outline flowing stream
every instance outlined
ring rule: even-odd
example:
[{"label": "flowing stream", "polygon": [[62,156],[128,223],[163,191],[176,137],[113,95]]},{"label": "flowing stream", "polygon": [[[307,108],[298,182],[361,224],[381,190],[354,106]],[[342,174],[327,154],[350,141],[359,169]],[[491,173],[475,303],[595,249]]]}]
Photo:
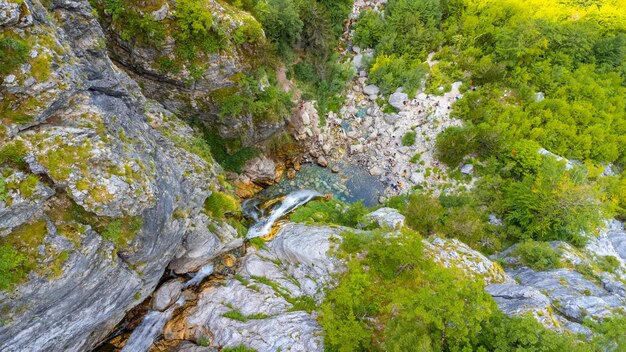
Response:
[{"label": "flowing stream", "polygon": [[144,316],[140,324],[132,333],[122,350],[122,352],[133,352],[148,351],[161,332],[166,323],[171,319],[175,310],[185,302],[182,298],[165,311],[150,311]]},{"label": "flowing stream", "polygon": [[269,234],[274,223],[283,216],[291,212],[301,205],[305,204],[314,198],[323,196],[321,193],[309,190],[298,190],[290,193],[285,197],[280,206],[272,210],[269,216],[261,219],[251,226],[246,237],[248,239],[265,236]]},{"label": "flowing stream", "polygon": [[[250,227],[247,239],[265,236],[269,233],[274,223],[283,216],[294,210],[298,207],[317,197],[321,197],[322,194],[314,191],[306,190],[298,190],[287,195],[279,206],[272,209],[267,217],[263,217],[263,212],[259,206],[257,201],[249,200],[244,203],[243,207],[249,217],[255,220],[255,224]],[[149,350],[152,345],[161,333],[168,321],[172,319],[175,310],[184,304],[184,300],[183,297],[165,311],[149,311],[143,318],[138,327],[134,329],[121,352],[144,352]],[[184,285],[184,289],[200,284],[203,280],[214,272],[214,266],[211,262],[200,268]]]}]

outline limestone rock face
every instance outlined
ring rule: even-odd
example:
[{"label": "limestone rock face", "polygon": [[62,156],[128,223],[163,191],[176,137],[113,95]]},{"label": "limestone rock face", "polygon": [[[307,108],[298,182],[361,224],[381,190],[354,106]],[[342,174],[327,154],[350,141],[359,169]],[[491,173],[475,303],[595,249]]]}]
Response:
[{"label": "limestone rock face", "polygon": [[[262,48],[265,39],[260,25],[252,15],[217,0],[205,0],[197,2],[212,16],[212,25],[224,33],[226,37],[232,37],[234,33],[259,31],[261,36],[256,44],[248,43],[240,44],[232,43],[221,37],[222,46],[213,53],[197,52],[196,61],[203,64],[193,67],[187,62],[180,63],[181,55],[176,39],[170,34],[181,30],[173,24],[176,14],[176,0],[160,0],[155,2],[127,4],[141,16],[149,16],[166,29],[165,38],[157,42],[146,41],[141,38],[124,36],[125,29],[115,25],[105,11],[100,11],[101,22],[105,29],[111,57],[129,71],[133,78],[141,84],[143,93],[149,98],[157,100],[169,110],[181,116],[197,116],[217,127],[223,138],[240,140],[244,146],[251,146],[266,139],[285,126],[283,121],[255,121],[252,116],[245,115],[224,119],[219,118],[215,103],[222,95],[237,94],[236,83],[240,74],[249,74],[256,70],[265,55]],[[105,0],[96,0],[97,5],[104,9]],[[177,67],[169,67],[168,63]],[[155,10],[154,3],[158,4]]]},{"label": "limestone rock face", "polygon": [[167,326],[164,336],[174,339],[184,338],[191,339],[195,334],[206,333],[213,337],[212,346],[234,347],[242,344],[259,351],[291,350],[296,351],[323,351],[322,331],[316,320],[316,313],[310,313],[297,306],[298,302],[320,302],[323,298],[323,288],[332,280],[332,274],[344,269],[342,264],[329,253],[332,245],[332,238],[338,238],[342,228],[317,227],[298,224],[286,224],[272,241],[268,242],[266,249],[256,250],[252,249],[244,256],[236,278],[229,278],[222,284],[205,286],[198,297],[197,305],[186,309],[176,322]]},{"label": "limestone rock face", "polygon": [[191,248],[181,246],[189,233],[213,243],[211,250],[220,251],[233,237],[215,235],[208,230],[190,227],[191,220],[198,217],[211,190],[221,188],[215,178],[222,169],[207,155],[199,156],[190,152],[189,142],[195,138],[192,130],[159,104],[145,99],[136,83],[114,65],[107,55],[104,36],[88,1],[56,0],[44,8],[39,1],[24,0],[18,20],[14,16],[14,2],[0,1],[0,24],[4,35],[27,43],[29,52],[26,62],[5,77],[0,77],[0,107],[11,110],[11,115],[0,111],[0,147],[12,148],[22,161],[0,165],[3,176],[10,186],[6,194],[0,194],[0,239],[11,239],[19,235],[20,228],[37,224],[41,238],[29,254],[35,268],[9,288],[0,292],[0,351],[68,351],[89,350],[106,336],[120,321],[128,310],[138,304],[154,290],[173,257],[198,257],[198,253],[186,254]]},{"label": "limestone rock face", "polygon": [[[626,306],[626,285],[622,282],[626,268],[626,254],[624,247],[626,236],[623,225],[616,220],[607,221],[607,226],[598,236],[591,239],[585,248],[577,249],[566,243],[560,242],[551,242],[552,246],[562,252],[561,259],[567,268],[556,269],[538,272],[526,267],[521,267],[517,259],[512,256],[512,251],[508,250],[503,253],[503,259],[514,267],[505,271],[515,282],[489,285],[486,289],[493,297],[504,312],[511,315],[520,315],[529,312],[547,327],[561,331],[568,330],[575,333],[591,334],[589,330],[581,325],[586,318],[598,320],[611,315],[618,311],[623,311]],[[604,256],[614,257],[618,265],[612,272],[605,272],[598,268],[596,262]],[[587,268],[585,271],[576,268]]]},{"label": "limestone rock face", "polygon": [[493,262],[488,258],[479,252],[474,250],[467,245],[455,239],[446,239],[436,236],[424,240],[424,250],[434,261],[446,267],[458,268],[467,274],[476,278],[484,280],[485,284],[511,282],[510,278],[506,274],[499,264]]}]

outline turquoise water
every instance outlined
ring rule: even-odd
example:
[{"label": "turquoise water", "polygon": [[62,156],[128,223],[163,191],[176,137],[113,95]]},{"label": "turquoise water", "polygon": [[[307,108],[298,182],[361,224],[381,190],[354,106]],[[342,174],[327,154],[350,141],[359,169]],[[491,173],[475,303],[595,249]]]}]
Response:
[{"label": "turquoise water", "polygon": [[293,191],[305,189],[316,191],[324,194],[329,193],[333,195],[335,199],[350,203],[361,201],[367,206],[374,206],[378,204],[378,200],[384,189],[383,184],[379,181],[378,177],[371,176],[367,170],[356,166],[343,164],[339,165],[340,173],[333,173],[330,169],[311,164],[305,164],[297,174],[295,178],[290,180],[285,178],[280,182],[263,190],[259,195],[262,198],[273,198],[286,195]]}]

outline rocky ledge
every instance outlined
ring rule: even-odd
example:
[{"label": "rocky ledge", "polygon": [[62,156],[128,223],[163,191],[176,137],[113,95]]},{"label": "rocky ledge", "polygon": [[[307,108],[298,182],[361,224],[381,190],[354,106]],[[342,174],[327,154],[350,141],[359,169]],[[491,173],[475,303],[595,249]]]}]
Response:
[{"label": "rocky ledge", "polygon": [[[197,253],[187,254],[186,239],[201,237],[214,245],[201,258],[206,259],[220,252],[236,235],[236,231],[218,235],[220,225],[198,229],[190,224],[210,221],[204,213],[204,199],[222,187],[216,179],[221,170],[208,153],[199,153],[191,146],[195,138],[192,130],[160,105],[144,98],[138,85],[109,60],[104,44],[105,38],[88,1],[48,1],[45,8],[39,1],[24,0],[18,7],[16,1],[0,1],[0,29],[17,50],[24,51],[23,62],[0,78],[0,169],[3,188],[0,197],[0,244],[16,267],[0,293],[0,351],[25,351],[88,350],[98,343],[120,322],[126,312],[152,293],[172,258],[199,257]],[[186,268],[198,269],[187,262]],[[18,268],[28,268],[23,274]]]}]

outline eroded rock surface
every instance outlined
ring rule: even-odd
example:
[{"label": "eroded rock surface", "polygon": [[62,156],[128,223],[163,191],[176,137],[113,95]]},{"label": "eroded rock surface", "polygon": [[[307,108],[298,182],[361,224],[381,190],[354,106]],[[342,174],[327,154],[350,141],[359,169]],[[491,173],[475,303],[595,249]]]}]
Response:
[{"label": "eroded rock surface", "polygon": [[[607,223],[606,229],[602,231],[598,237],[592,238],[585,248],[577,249],[566,243],[560,242],[552,242],[553,247],[561,251],[562,268],[539,272],[526,267],[519,267],[506,270],[506,274],[516,281],[512,282],[487,286],[487,292],[493,295],[500,308],[506,313],[512,315],[521,315],[529,312],[546,326],[558,330],[567,330],[577,333],[589,334],[590,330],[581,325],[586,318],[598,320],[618,312],[625,312],[626,302],[626,287],[623,282],[626,258],[623,245],[626,241],[626,233],[622,224],[613,220]],[[604,271],[596,265],[602,256],[610,256],[616,259],[618,264],[611,272]],[[510,250],[504,252],[505,260],[511,265],[520,265]]]},{"label": "eroded rock surface", "polygon": [[14,2],[0,1],[3,35],[27,42],[29,53],[24,64],[5,77],[0,77],[0,105],[3,109],[0,130],[0,148],[11,148],[18,161],[2,165],[2,176],[16,186],[0,197],[0,233],[7,242],[36,227],[39,242],[23,248],[35,269],[8,289],[0,292],[0,350],[5,351],[73,351],[90,349],[109,333],[129,310],[154,290],[166,267],[176,254],[185,256],[185,248],[180,246],[189,232],[202,232],[207,242],[214,241],[216,251],[233,238],[217,236],[206,229],[191,229],[190,223],[203,209],[204,202],[214,189],[220,189],[215,177],[221,170],[208,155],[199,156],[190,152],[189,143],[195,138],[191,129],[158,104],[145,99],[135,83],[109,60],[104,43],[104,35],[87,1],[51,1],[46,9],[37,1],[24,0],[18,21],[13,16]]},{"label": "eroded rock surface", "polygon": [[212,346],[236,347],[242,344],[259,351],[323,351],[323,345],[320,327],[316,321],[316,314],[306,311],[314,308],[323,298],[323,288],[330,283],[333,274],[343,269],[341,263],[331,255],[333,238],[338,239],[341,228],[318,227],[299,224],[287,224],[280,231],[275,239],[267,243],[267,248],[259,250],[251,249],[242,259],[242,264],[236,276],[228,279],[223,283],[204,287],[195,306],[186,310],[166,327],[164,335],[167,339],[196,339],[201,335],[210,337]]}]

